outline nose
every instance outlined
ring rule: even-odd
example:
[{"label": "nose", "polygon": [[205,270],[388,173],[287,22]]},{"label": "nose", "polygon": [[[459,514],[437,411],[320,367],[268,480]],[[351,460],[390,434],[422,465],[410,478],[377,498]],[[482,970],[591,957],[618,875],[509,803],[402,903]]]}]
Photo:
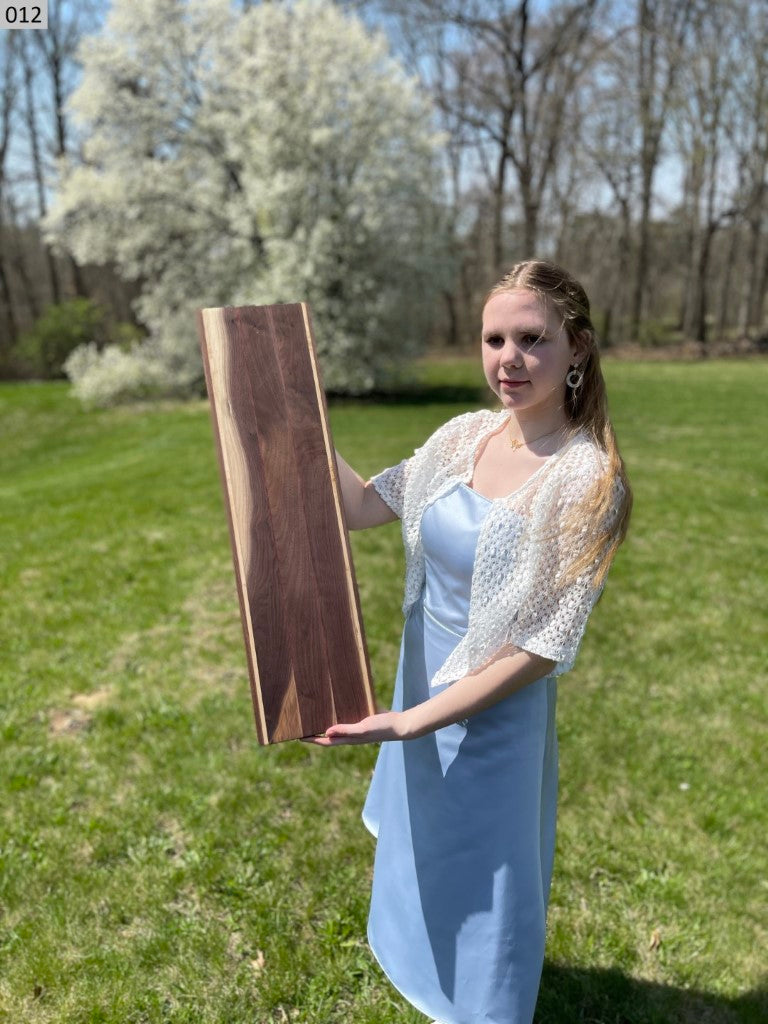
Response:
[{"label": "nose", "polygon": [[517,345],[513,339],[507,338],[502,349],[500,356],[500,362],[502,367],[509,366],[513,366],[519,368],[522,364],[522,349]]}]

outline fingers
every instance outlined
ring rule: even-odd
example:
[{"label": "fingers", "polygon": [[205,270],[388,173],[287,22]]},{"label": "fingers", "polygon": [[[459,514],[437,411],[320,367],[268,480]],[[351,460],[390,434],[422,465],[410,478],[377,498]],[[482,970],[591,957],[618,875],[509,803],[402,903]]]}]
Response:
[{"label": "fingers", "polygon": [[323,747],[334,747],[344,745],[351,745],[356,743],[365,742],[354,738],[343,737],[335,738],[323,736],[317,736],[315,737],[302,737],[301,742]]},{"label": "fingers", "polygon": [[[330,727],[326,734],[304,737],[300,738],[302,742],[325,747],[344,745],[348,745],[357,742],[365,741],[351,734],[348,735],[345,731],[337,732],[338,726]],[[332,728],[335,731],[331,732]]]},{"label": "fingers", "polygon": [[395,725],[398,716],[393,711],[367,717],[356,723],[340,723],[329,726],[323,735],[305,738],[305,742],[310,742],[320,746],[335,746],[349,744],[375,743],[399,738]]},{"label": "fingers", "polygon": [[325,747],[365,743],[374,741],[364,728],[359,724],[352,725],[337,725],[329,727],[325,734],[301,738],[303,742]]},{"label": "fingers", "polygon": [[364,722],[352,724],[338,724],[329,726],[324,735],[332,738],[346,736],[351,736],[361,732],[364,727]]}]

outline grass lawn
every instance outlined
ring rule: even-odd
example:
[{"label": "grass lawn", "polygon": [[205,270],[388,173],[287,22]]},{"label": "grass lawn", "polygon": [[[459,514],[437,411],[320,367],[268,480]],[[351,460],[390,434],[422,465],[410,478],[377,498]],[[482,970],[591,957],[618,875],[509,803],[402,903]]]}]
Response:
[{"label": "grass lawn", "polygon": [[[256,743],[225,518],[206,403],[83,412],[62,384],[0,384],[0,1022],[72,1024],[377,1024],[425,1021],[388,985],[366,947],[365,925],[374,844],[359,818],[376,748],[317,749],[295,742],[260,749]],[[546,965],[536,1024],[756,1024],[768,1020],[768,908],[765,710],[768,586],[765,427],[768,361],[688,363],[607,363],[613,417],[635,490],[634,523],[589,626],[577,667],[560,684],[561,802]],[[474,363],[442,361],[424,368],[424,390],[395,402],[334,402],[330,417],[338,450],[365,475],[401,459],[448,417],[485,402]],[[402,559],[398,525],[352,536],[373,670],[382,701],[391,695],[401,628]]]}]

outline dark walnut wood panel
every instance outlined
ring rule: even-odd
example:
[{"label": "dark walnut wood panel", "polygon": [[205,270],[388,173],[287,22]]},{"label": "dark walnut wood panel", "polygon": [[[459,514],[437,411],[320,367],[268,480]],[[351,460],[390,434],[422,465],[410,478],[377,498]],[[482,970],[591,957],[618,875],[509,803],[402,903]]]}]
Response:
[{"label": "dark walnut wood panel", "polygon": [[336,721],[355,721],[374,711],[369,664],[324,395],[319,374],[308,309],[304,304],[201,309],[198,323],[221,478],[225,498],[258,738],[263,744],[320,733]]}]

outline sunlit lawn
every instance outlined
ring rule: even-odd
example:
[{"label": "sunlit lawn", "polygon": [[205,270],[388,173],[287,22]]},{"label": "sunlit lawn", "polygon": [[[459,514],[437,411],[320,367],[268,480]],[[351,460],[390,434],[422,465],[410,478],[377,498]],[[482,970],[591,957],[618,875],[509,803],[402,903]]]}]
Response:
[{"label": "sunlit lawn", "polygon": [[[0,730],[0,1021],[19,1022],[377,1024],[424,1021],[387,983],[366,948],[365,927],[373,842],[358,818],[376,749],[317,750],[295,742],[259,749],[255,737],[225,520],[206,403],[83,412],[61,384],[0,385]],[[637,497],[632,527],[592,621],[576,668],[560,685],[561,801],[547,962],[538,1011],[538,1024],[767,1021],[768,906],[765,713],[768,585],[765,426],[768,362],[607,363],[612,412]],[[406,455],[446,418],[484,402],[475,365],[456,361],[426,367],[424,392],[396,402],[332,404],[332,426],[339,451],[365,475]],[[381,700],[390,696],[401,629],[402,560],[398,526],[393,525],[352,538],[370,652]]]}]

